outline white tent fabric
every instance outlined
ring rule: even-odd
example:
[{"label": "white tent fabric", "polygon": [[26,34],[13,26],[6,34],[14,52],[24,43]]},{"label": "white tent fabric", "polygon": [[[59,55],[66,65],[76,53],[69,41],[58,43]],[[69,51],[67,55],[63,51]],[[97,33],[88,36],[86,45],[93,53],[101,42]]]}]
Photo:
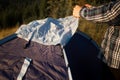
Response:
[{"label": "white tent fabric", "polygon": [[49,18],[38,20],[33,21],[26,25],[21,25],[19,29],[16,32],[17,36],[24,39],[28,41],[30,40],[33,41],[46,45],[53,45],[60,44],[64,46],[70,39],[72,37],[76,30],[78,26],[78,21],[79,19],[72,16],[67,16],[69,17],[61,18],[57,19]]}]

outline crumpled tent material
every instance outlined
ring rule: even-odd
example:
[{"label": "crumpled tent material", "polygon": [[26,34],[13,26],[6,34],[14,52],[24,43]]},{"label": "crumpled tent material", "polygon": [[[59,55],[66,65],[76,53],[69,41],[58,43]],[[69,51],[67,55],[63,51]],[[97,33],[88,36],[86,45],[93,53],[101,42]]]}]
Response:
[{"label": "crumpled tent material", "polygon": [[17,36],[24,39],[28,41],[30,40],[33,41],[46,45],[54,45],[58,44],[65,45],[73,35],[75,32],[78,26],[78,18],[76,18],[72,16],[68,16],[68,17],[56,19],[50,18],[43,19],[41,20],[37,20],[33,21],[26,25],[22,25],[16,32]]}]

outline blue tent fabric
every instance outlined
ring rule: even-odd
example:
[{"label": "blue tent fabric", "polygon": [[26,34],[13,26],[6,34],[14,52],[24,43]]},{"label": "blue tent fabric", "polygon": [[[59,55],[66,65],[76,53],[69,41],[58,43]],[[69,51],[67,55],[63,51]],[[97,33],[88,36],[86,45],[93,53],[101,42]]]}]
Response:
[{"label": "blue tent fabric", "polygon": [[1,40],[0,41],[0,45],[1,45],[13,39],[17,38],[17,34],[14,34],[10,35],[6,37]]},{"label": "blue tent fabric", "polygon": [[68,59],[69,65],[71,69],[73,80],[114,80],[114,78],[112,74],[106,64],[104,63],[99,59],[98,58],[98,54],[100,49],[99,47],[94,40],[91,39],[93,38],[91,38],[84,33],[79,31],[80,32],[76,32],[69,42],[64,48],[65,48],[66,54]]}]

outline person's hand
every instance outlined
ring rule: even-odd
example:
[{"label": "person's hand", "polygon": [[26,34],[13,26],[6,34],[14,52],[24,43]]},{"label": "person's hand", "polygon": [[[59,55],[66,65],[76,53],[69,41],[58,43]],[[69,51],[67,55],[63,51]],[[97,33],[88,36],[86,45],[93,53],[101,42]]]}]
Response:
[{"label": "person's hand", "polygon": [[89,4],[85,4],[85,5],[87,8],[91,8],[93,6]]},{"label": "person's hand", "polygon": [[73,16],[79,18],[80,16],[80,14],[79,13],[82,8],[81,6],[77,5],[73,8]]}]

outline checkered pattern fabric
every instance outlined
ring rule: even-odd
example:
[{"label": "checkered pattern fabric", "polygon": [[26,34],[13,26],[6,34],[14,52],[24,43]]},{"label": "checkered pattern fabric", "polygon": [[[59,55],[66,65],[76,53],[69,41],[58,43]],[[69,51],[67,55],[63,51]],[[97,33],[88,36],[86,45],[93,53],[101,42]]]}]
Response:
[{"label": "checkered pattern fabric", "polygon": [[101,51],[104,55],[106,63],[111,67],[114,68],[119,68],[120,64],[120,0],[113,2],[111,2],[108,4],[96,7],[88,8],[84,7],[80,12],[80,14],[84,19],[97,22],[105,22],[109,24],[110,25],[107,30],[105,34],[104,38],[101,45],[102,51]]}]

